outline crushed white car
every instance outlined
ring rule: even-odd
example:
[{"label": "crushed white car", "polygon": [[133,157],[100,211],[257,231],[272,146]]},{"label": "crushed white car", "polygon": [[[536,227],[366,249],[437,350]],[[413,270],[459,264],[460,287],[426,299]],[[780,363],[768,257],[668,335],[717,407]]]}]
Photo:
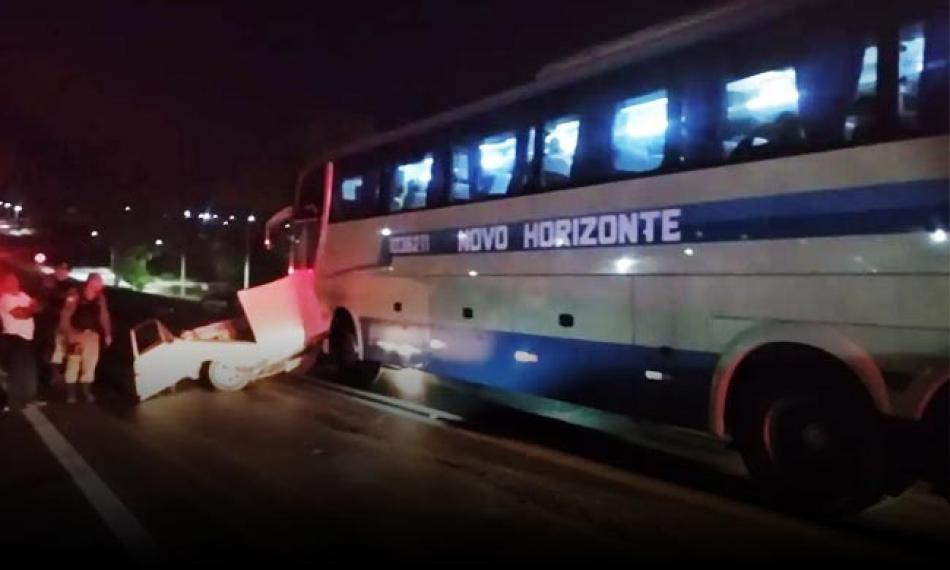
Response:
[{"label": "crushed white car", "polygon": [[152,319],[137,325],[130,333],[134,361],[135,387],[139,400],[145,400],[187,379],[207,379],[217,389],[227,391],[241,390],[251,382],[294,370],[305,364],[308,356],[318,349],[329,330],[329,317],[321,307],[315,293],[313,271],[297,271],[283,279],[237,292],[244,314],[243,318],[216,322],[186,331],[176,337],[158,320]]}]

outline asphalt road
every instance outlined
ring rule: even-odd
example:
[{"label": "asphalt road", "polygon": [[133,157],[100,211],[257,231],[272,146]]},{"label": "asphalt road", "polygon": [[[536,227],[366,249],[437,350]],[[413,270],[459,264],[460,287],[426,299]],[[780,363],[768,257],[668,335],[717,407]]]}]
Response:
[{"label": "asphalt road", "polygon": [[[69,406],[55,401],[25,416],[7,414],[0,417],[2,545],[9,552],[28,554],[33,560],[84,559],[100,562],[229,562],[349,563],[363,558],[415,563],[546,561],[561,563],[617,560],[662,563],[706,559],[775,562],[819,559],[933,562],[945,557],[950,545],[950,510],[940,500],[915,490],[854,519],[818,524],[771,511],[757,503],[746,480],[698,462],[619,442],[618,440],[558,422],[500,410],[490,419],[469,419],[460,414],[486,408],[459,396],[454,411],[441,415],[437,410],[390,402],[387,398],[342,391],[306,378],[271,379],[238,393],[217,393],[195,384],[135,405],[117,391],[101,390],[99,403]],[[50,442],[50,432],[60,434],[75,457],[63,461],[62,443]],[[453,406],[445,396],[440,402],[444,410]]]},{"label": "asphalt road", "polygon": [[[624,420],[555,407],[545,412],[573,424],[491,403],[481,394],[428,379],[419,395],[397,400],[399,377],[388,374],[369,392],[349,389],[311,377],[284,377],[262,381],[239,393],[220,393],[198,383],[185,383],[177,390],[137,404],[131,397],[127,335],[118,332],[116,345],[103,358],[97,404],[66,405],[56,386],[46,407],[0,416],[0,547],[8,560],[134,564],[350,564],[362,560],[427,564],[508,562],[661,564],[714,559],[779,564],[809,560],[942,563],[950,550],[950,505],[918,488],[849,519],[821,523],[781,514],[761,504],[735,457],[717,445],[631,425]],[[114,298],[112,306],[126,324],[157,315],[174,329],[208,318],[186,304],[145,307],[139,300]]]}]

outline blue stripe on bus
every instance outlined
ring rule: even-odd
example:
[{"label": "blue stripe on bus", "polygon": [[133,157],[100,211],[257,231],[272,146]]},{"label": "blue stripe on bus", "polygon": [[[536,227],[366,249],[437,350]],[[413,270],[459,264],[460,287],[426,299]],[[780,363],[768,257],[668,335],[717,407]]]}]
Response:
[{"label": "blue stripe on bus", "polygon": [[[680,243],[691,243],[904,233],[946,228],[950,222],[950,185],[947,178],[839,189],[810,191],[797,193],[685,204],[669,204],[662,209],[677,208],[681,211],[679,218],[680,239],[675,241],[657,240],[651,243],[608,245],[583,245],[573,244],[566,248],[550,247],[524,248],[524,224],[587,216],[618,214],[645,210],[635,210],[576,214],[568,211],[558,218],[540,218],[498,224],[507,227],[508,243],[504,251],[537,251],[593,247],[634,247]],[[459,230],[470,229],[470,225],[423,232],[398,233],[381,241],[380,262],[385,265],[391,263],[393,257],[416,255],[469,254],[459,251]],[[421,235],[426,241],[425,247],[418,251],[390,253],[390,240]]]},{"label": "blue stripe on bus", "polygon": [[[363,331],[366,358],[392,365],[420,368],[444,378],[576,403],[600,409],[701,429],[706,426],[710,383],[718,358],[715,353],[681,350],[662,351],[655,347],[439,325],[424,326],[378,320],[366,320]],[[385,338],[387,326],[399,332],[391,334],[406,337],[406,331],[412,331],[417,343],[412,357],[401,356],[392,350],[386,351],[377,343]],[[664,373],[668,378],[659,381],[646,379],[647,370]],[[520,362],[515,358],[517,353],[537,356],[537,362]],[[433,350],[428,343],[436,339],[446,346]]]}]

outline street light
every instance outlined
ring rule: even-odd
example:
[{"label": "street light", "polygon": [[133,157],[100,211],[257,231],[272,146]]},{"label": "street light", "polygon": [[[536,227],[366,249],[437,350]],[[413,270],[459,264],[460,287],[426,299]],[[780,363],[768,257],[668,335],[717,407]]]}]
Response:
[{"label": "street light", "polygon": [[90,236],[94,238],[95,238],[99,236],[99,231],[97,230],[93,230],[90,232]]},{"label": "street light", "polygon": [[247,218],[248,223],[245,230],[245,253],[243,281],[245,290],[249,287],[250,279],[250,235],[251,225],[256,221],[256,217],[251,213]]},{"label": "street light", "polygon": [[192,217],[192,213],[191,211],[186,209],[184,212],[184,217],[185,219],[189,219]]},{"label": "street light", "polygon": [[164,245],[164,243],[162,239],[156,239],[154,243],[156,246],[160,246]]},{"label": "street light", "polygon": [[126,205],[124,208],[125,213],[126,212],[130,212],[132,208],[131,207],[130,205]]}]

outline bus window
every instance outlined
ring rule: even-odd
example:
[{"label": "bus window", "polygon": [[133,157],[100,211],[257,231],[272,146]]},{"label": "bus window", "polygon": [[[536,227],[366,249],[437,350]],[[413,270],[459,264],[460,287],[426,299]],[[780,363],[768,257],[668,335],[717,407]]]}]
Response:
[{"label": "bus window", "polygon": [[919,104],[917,127],[934,132],[946,132],[948,125],[948,112],[950,108],[947,103],[950,98],[950,77],[947,72],[950,67],[950,18],[945,2],[943,7],[927,20],[923,27],[924,39],[923,68],[920,73],[918,90]]},{"label": "bus window", "polygon": [[878,46],[872,43],[864,48],[855,96],[849,112],[845,120],[844,131],[844,139],[848,142],[858,142],[867,137],[862,134],[872,129],[875,121],[876,107],[875,103],[877,84]]},{"label": "bus window", "polygon": [[341,184],[341,197],[344,202],[353,203],[357,201],[359,192],[363,185],[363,178],[359,176],[348,178],[343,180]]},{"label": "bus window", "polygon": [[333,221],[344,221],[372,215],[376,213],[379,191],[378,186],[378,175],[373,172],[357,175],[344,174],[338,181],[334,194]]},{"label": "bus window", "polygon": [[[545,123],[544,152],[542,163],[542,185],[547,186],[557,186],[565,183],[570,179],[575,153],[577,147],[580,121],[577,115],[559,118]],[[532,148],[534,132],[532,128],[528,149]],[[533,157],[533,151],[529,156]]]},{"label": "bus window", "polygon": [[428,152],[421,161],[401,164],[396,167],[393,179],[390,206],[390,212],[395,212],[405,210],[424,208],[427,202],[427,197],[432,179],[433,154]]},{"label": "bus window", "polygon": [[526,153],[526,163],[529,164],[533,163],[535,152],[535,135],[536,128],[531,127],[528,132],[527,144]]},{"label": "bus window", "polygon": [[320,166],[305,173],[303,178],[300,183],[296,207],[299,209],[308,209],[319,212],[322,212],[324,205],[325,166]]},{"label": "bus window", "polygon": [[467,201],[472,199],[471,169],[471,162],[469,159],[470,150],[464,147],[455,147],[452,153],[452,174],[451,201],[455,202],[460,201]]},{"label": "bus window", "polygon": [[483,195],[503,195],[507,193],[512,179],[516,155],[516,136],[512,131],[483,139],[478,145],[479,159],[478,194]]},{"label": "bus window", "polygon": [[665,90],[658,90],[642,96],[623,101],[618,105],[614,115],[611,138],[613,153],[613,169],[623,172],[643,172],[657,169],[663,162],[668,123],[668,98]]},{"label": "bus window", "polygon": [[767,71],[726,83],[726,134],[723,145],[725,151],[733,160],[743,160],[781,155],[799,146],[804,140],[799,118],[799,93],[797,88],[795,68],[790,67]]},{"label": "bus window", "polygon": [[900,29],[899,65],[899,91],[898,106],[901,123],[909,126],[915,124],[918,112],[921,74],[924,68],[924,54],[925,46],[924,27],[922,21],[904,26]]},{"label": "bus window", "polygon": [[334,192],[333,221],[342,221],[351,220],[359,217],[360,212],[359,204],[359,200],[363,184],[363,177],[359,176],[353,176],[351,177],[346,177],[338,181],[337,186]]}]

